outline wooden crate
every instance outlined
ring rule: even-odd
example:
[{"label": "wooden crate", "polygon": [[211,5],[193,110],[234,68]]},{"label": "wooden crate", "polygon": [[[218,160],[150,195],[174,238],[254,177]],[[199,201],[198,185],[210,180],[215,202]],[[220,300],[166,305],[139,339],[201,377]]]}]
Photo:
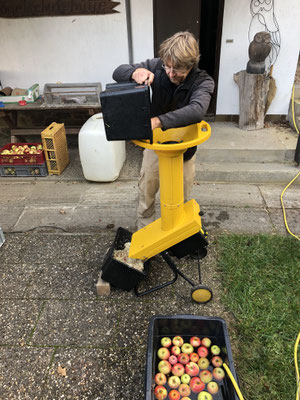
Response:
[{"label": "wooden crate", "polygon": [[67,142],[65,128],[63,123],[61,124],[54,122],[46,128],[41,134],[44,151],[49,175],[60,175],[69,163],[69,155],[67,146]]}]

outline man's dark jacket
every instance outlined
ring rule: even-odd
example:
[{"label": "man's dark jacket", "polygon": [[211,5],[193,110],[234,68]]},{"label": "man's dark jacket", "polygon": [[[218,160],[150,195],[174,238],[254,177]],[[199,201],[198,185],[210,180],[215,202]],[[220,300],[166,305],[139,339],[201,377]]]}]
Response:
[{"label": "man's dark jacket", "polygon": [[[154,80],[151,85],[152,91],[151,116],[156,116],[160,119],[163,130],[185,126],[200,122],[204,117],[208,108],[214,88],[214,80],[205,72],[196,67],[192,69],[184,81],[180,84],[176,85],[171,82],[162,66],[162,60],[158,58],[153,58],[137,64],[124,64],[119,66],[113,73],[113,79],[118,82],[123,82],[132,80],[132,74],[138,68],[145,68],[154,73]],[[196,151],[196,147],[187,150],[184,156],[185,160],[190,159]]]}]

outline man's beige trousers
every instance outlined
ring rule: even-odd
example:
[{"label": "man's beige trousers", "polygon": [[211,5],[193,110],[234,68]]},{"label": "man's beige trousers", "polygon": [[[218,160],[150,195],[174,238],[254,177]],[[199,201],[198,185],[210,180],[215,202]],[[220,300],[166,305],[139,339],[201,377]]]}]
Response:
[{"label": "man's beige trousers", "polygon": [[[155,220],[155,196],[159,189],[159,175],[158,158],[155,152],[149,149],[144,149],[143,158],[138,185],[139,187],[139,199],[137,211],[137,225],[139,230]],[[195,163],[196,153],[192,158],[184,163],[184,201],[186,202],[192,189],[195,173]]]}]

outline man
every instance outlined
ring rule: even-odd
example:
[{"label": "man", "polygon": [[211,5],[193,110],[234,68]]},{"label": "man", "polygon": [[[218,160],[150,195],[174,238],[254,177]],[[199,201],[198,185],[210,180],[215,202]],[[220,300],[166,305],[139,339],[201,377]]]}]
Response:
[{"label": "man", "polygon": [[[214,88],[213,79],[204,71],[198,70],[198,64],[200,57],[198,44],[194,36],[189,32],[178,32],[161,44],[159,52],[160,58],[151,59],[141,63],[121,65],[113,72],[113,79],[119,82],[123,82],[132,80],[140,84],[148,84],[152,87],[151,122],[152,129],[159,128],[163,130],[185,126],[200,122],[206,114]],[[137,213],[139,229],[155,220],[155,196],[159,189],[159,181],[158,158],[153,150],[144,149],[143,158],[139,181],[139,201]],[[191,191],[195,173],[195,159],[196,147],[191,147],[184,154],[184,193],[186,201]]]}]

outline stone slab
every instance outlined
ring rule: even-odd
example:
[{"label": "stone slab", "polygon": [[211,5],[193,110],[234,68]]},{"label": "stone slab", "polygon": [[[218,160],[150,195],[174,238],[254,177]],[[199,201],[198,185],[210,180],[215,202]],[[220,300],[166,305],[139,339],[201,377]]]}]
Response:
[{"label": "stone slab", "polygon": [[30,338],[30,336],[37,322],[39,314],[43,307],[43,302],[39,301],[18,300],[14,299],[15,300],[1,300],[0,305],[0,345],[20,345],[24,346]]},{"label": "stone slab", "polygon": [[52,349],[20,348],[22,347],[14,348],[0,347],[0,375],[1,379],[0,392],[0,399],[19,399],[42,400],[42,389],[54,349]]},{"label": "stone slab", "polygon": [[[300,209],[286,209],[286,217],[288,226],[291,232],[295,235],[299,237],[300,237]],[[272,209],[269,211],[272,222],[276,228],[276,231],[280,234],[290,235],[288,232],[284,221],[283,214],[282,210]]]},{"label": "stone slab", "polygon": [[[281,195],[286,186],[287,185],[277,186],[261,185],[260,190],[264,198],[266,205],[270,208],[281,208],[281,200],[280,202]],[[286,190],[283,196],[284,207],[287,208],[300,209],[300,186],[293,184]],[[298,179],[300,183],[300,175]]]}]

